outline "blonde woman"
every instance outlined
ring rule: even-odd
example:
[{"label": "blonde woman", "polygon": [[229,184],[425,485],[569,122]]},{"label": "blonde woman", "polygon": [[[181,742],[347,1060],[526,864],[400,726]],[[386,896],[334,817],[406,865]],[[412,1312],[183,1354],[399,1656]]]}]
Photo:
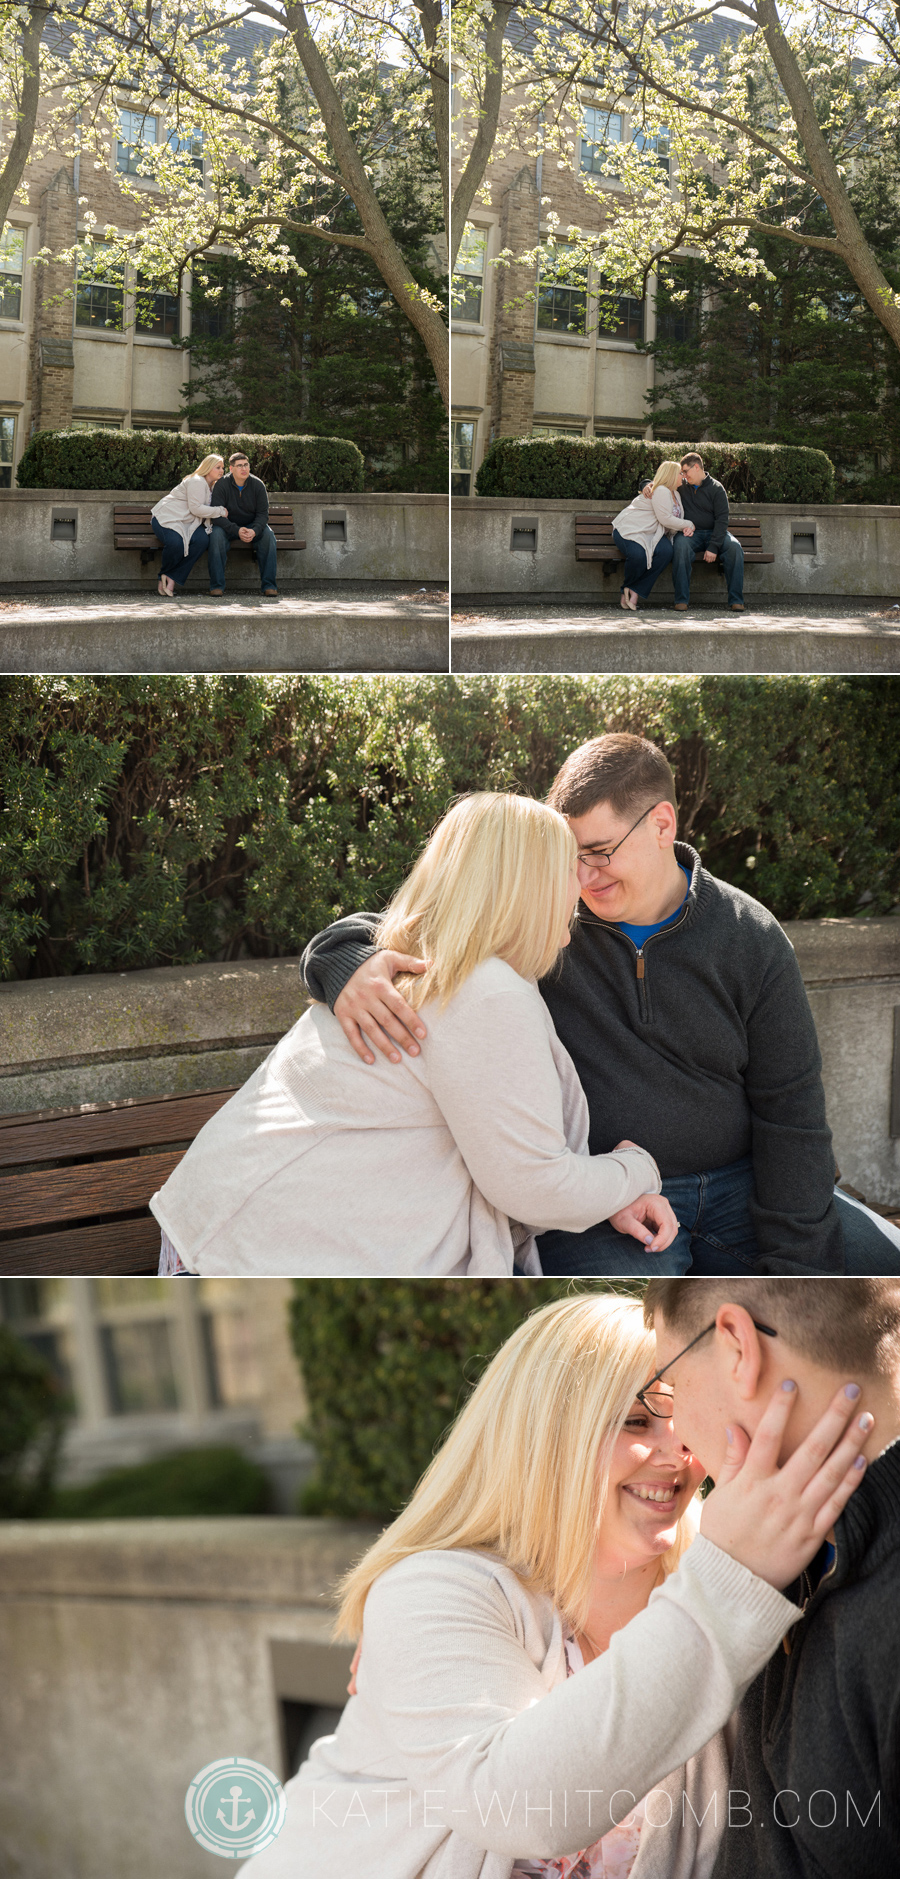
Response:
[{"label": "blonde woman", "polygon": [[223,505],[210,505],[210,494],[224,471],[224,458],[208,454],[193,473],[189,474],[151,509],[152,528],[162,545],[162,560],[158,591],[161,597],[173,598],[175,584],[184,585],[196,561],[207,551],[213,520],[228,516]]},{"label": "blonde woman", "polygon": [[674,556],[673,537],[680,530],[688,537],[694,534],[694,524],[686,519],[678,493],[682,480],[681,464],[676,461],[664,461],[659,467],[649,488],[649,494],[640,493],[629,506],[613,519],[613,540],[625,557],[624,579],[621,594],[621,606],[627,610],[636,610],[638,599],[646,600],[659,575]]},{"label": "blonde woman", "polygon": [[410,970],[409,997],[428,1014],[428,1040],[401,1076],[384,1060],[365,1071],[327,1005],[315,1004],[199,1135],[151,1206],[164,1234],[162,1271],[184,1268],[201,1273],[495,1275],[539,1270],[533,1232],[552,1225],[583,1227],[603,1218],[662,1255],[678,1230],[652,1157],[628,1141],[609,1154],[589,1156],[587,1104],[570,1057],[559,1042],[535,981],[550,972],[568,939],[578,891],[575,841],[563,817],[537,801],[499,793],[464,797],[447,813],[377,927],[377,946],[400,953]]},{"label": "blonde woman", "polygon": [[655,1367],[654,1346],[636,1302],[594,1294],[535,1311],[496,1354],[408,1505],[345,1580],[337,1635],[363,1639],[354,1692],[334,1735],[320,1739],[288,1788],[287,1822],[275,1843],[240,1869],[250,1879],[627,1879],[708,1879],[728,1809],[730,1719],[748,1686],[801,1614],[780,1592],[814,1557],[832,1513],[836,1481],[842,1507],[862,1475],[852,1467],[865,1440],[843,1395],[780,1473],[776,1466],[788,1416],[786,1393],[777,1390],[746,1453],[725,1465],[698,1521],[693,1496],[705,1469],[676,1439],[668,1389],[655,1381],[638,1397]]}]

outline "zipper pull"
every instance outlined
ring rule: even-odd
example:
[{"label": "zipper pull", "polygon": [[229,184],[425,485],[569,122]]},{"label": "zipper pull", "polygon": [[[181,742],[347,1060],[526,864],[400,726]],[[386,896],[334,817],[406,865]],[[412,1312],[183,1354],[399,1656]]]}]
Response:
[{"label": "zipper pull", "polygon": [[642,950],[636,954],[636,976],[639,981],[644,979],[645,975],[645,964]]}]

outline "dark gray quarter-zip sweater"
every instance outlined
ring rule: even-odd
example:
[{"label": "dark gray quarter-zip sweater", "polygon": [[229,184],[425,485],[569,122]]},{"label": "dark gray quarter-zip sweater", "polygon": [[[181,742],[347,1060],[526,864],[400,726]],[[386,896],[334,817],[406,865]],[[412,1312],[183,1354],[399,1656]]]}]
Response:
[{"label": "dark gray quarter-zip sweater", "polygon": [[[815,1028],[793,949],[774,917],[751,897],[708,874],[693,849],[679,842],[675,856],[693,875],[680,917],[637,949],[629,937],[581,904],[571,941],[557,970],[540,987],[561,1040],[572,1056],[588,1101],[591,1153],[609,1152],[623,1138],[634,1140],[653,1155],[664,1178],[710,1171],[753,1155],[759,1271],[786,1274],[843,1272],[843,1237],[833,1198],[834,1164]],[[370,954],[374,915],[357,915],[337,923],[309,943],[301,967],[310,992],[332,1005],[354,970]]]},{"label": "dark gray quarter-zip sweater", "polygon": [[785,1594],[805,1611],[748,1692],[741,1706],[727,1820],[712,1879],[883,1879],[900,1872],[900,1441],[875,1460],[835,1527],[835,1563],[814,1588],[807,1574]]}]

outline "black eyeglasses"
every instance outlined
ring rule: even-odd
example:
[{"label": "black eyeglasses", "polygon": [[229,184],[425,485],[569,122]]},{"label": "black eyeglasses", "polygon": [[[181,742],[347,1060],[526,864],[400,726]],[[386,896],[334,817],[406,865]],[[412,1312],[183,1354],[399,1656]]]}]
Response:
[{"label": "black eyeglasses", "polygon": [[[715,1319],[691,1340],[689,1344],[648,1380],[647,1385],[640,1391],[636,1393],[636,1399],[652,1416],[667,1420],[672,1416],[673,1396],[659,1391],[651,1398],[652,1386],[660,1381],[667,1370],[711,1331],[715,1328]],[[754,1327],[761,1333],[773,1338],[778,1335],[775,1330],[753,1319]]]},{"label": "black eyeglasses", "polygon": [[656,805],[647,808],[616,845],[608,850],[586,851],[579,851],[575,860],[588,867],[601,867],[609,865],[612,856],[627,839],[634,830],[646,817]]}]

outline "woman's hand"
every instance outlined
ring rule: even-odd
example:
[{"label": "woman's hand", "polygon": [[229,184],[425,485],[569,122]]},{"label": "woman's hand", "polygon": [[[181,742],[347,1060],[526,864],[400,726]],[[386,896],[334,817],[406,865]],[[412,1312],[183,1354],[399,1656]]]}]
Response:
[{"label": "woman's hand", "polygon": [[695,532],[695,526],[692,521],[687,521],[682,532],[687,537],[693,536]]},{"label": "woman's hand", "polygon": [[626,1207],[619,1210],[609,1217],[609,1223],[616,1231],[639,1240],[647,1251],[664,1251],[675,1238],[679,1229],[679,1223],[668,1201],[661,1195],[644,1195]]},{"label": "woman's hand", "polygon": [[704,1500],[700,1523],[700,1533],[780,1591],[793,1582],[818,1551],[832,1526],[865,1473],[865,1461],[861,1453],[875,1423],[872,1415],[858,1413],[859,1390],[852,1384],[841,1388],[811,1432],[781,1467],[778,1462],[788,1421],[798,1394],[796,1387],[783,1384],[776,1390],[751,1441],[740,1426],[729,1432],[728,1452],[714,1491]]},{"label": "woman's hand", "polygon": [[412,1056],[420,1054],[417,1040],[426,1037],[426,1026],[393,984],[394,975],[407,971],[421,973],[427,969],[427,962],[390,950],[376,952],[353,973],[335,1003],[334,1013],[354,1051],[368,1066],[375,1062],[371,1047],[376,1048],[393,1063],[401,1062],[397,1043]]}]

